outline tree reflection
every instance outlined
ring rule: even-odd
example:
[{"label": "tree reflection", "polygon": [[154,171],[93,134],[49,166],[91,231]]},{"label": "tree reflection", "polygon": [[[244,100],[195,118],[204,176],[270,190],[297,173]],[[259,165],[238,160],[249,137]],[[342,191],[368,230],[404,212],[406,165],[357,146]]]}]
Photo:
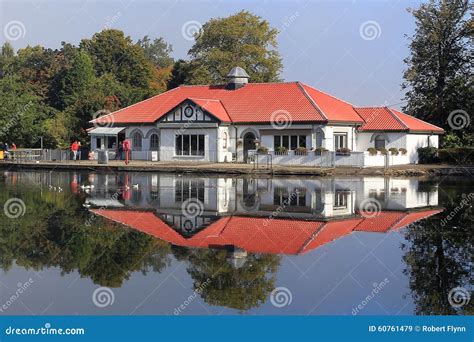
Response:
[{"label": "tree reflection", "polygon": [[[3,218],[0,222],[0,267],[5,270],[10,270],[14,263],[20,266],[38,271],[50,267],[60,267],[63,275],[76,271],[83,277],[90,277],[93,282],[102,286],[119,287],[133,272],[140,271],[144,273],[150,271],[159,272],[170,264],[170,245],[131,229],[119,229],[119,225],[103,219],[98,218],[88,225],[89,215],[81,205],[82,200],[76,197],[72,198],[63,193],[55,194],[47,193],[40,197],[39,192],[30,190],[21,192],[21,198],[26,206],[26,215],[16,219]],[[8,199],[19,195],[1,190],[0,202],[3,203]]]},{"label": "tree reflection", "polygon": [[229,260],[229,252],[224,250],[200,249],[188,249],[177,247],[173,247],[173,253],[178,260],[185,260],[189,262],[188,272],[194,280],[194,290],[199,289],[202,298],[207,304],[227,307],[245,311],[259,306],[266,301],[269,294],[275,287],[276,274],[275,274],[280,263],[280,256],[265,254],[250,254],[246,256],[245,262],[236,267]]},{"label": "tree reflection", "polygon": [[[459,210],[459,204],[464,198],[459,189],[447,187],[439,192],[441,201],[447,209],[444,213],[411,225],[406,230],[406,239],[410,242],[402,246],[407,251],[403,259],[407,267],[404,272],[409,276],[411,293],[416,306],[416,314],[427,315],[474,314],[473,301],[458,309],[452,307],[447,299],[451,288],[462,287],[471,292],[473,284],[473,266],[472,262],[473,248],[473,234],[472,217],[474,217],[474,211],[472,203]],[[449,214],[457,212],[450,221],[444,220]]]}]

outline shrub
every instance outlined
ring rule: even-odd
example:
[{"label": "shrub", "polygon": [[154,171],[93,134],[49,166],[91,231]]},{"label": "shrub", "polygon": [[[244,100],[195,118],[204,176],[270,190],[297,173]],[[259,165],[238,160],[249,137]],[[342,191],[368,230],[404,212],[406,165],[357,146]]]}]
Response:
[{"label": "shrub", "polygon": [[324,152],[326,152],[329,150],[323,147],[318,147],[316,148],[315,149],[315,154],[320,155]]},{"label": "shrub", "polygon": [[282,154],[287,154],[288,150],[286,147],[282,146],[278,146],[275,150],[275,152]]},{"label": "shrub", "polygon": [[399,151],[402,155],[406,155],[407,154],[407,150],[404,148],[400,148]]},{"label": "shrub", "polygon": [[351,150],[348,148],[339,148],[341,149],[337,149],[337,153],[342,154],[350,154]]},{"label": "shrub", "polygon": [[420,164],[424,164],[435,163],[439,162],[438,153],[438,149],[434,147],[422,147],[417,149],[418,155],[418,159]]},{"label": "shrub", "polygon": [[439,160],[443,163],[456,164],[470,164],[470,165],[474,164],[474,147],[464,147],[460,148],[452,148],[442,149],[438,150],[438,156]]},{"label": "shrub", "polygon": [[387,149],[382,147],[383,148],[379,148],[377,149],[382,155],[386,155],[387,153]]},{"label": "shrub", "polygon": [[268,148],[263,146],[261,146],[257,149],[257,153],[262,154],[267,154],[268,152]]},{"label": "shrub", "polygon": [[372,154],[372,156],[377,154],[377,149],[373,147],[370,147],[366,150],[368,151],[371,156]]},{"label": "shrub", "polygon": [[305,147],[299,147],[295,149],[295,154],[300,155],[307,155],[308,151]]},{"label": "shrub", "polygon": [[399,154],[399,150],[397,148],[393,147],[389,149],[390,153],[393,155],[397,155]]}]

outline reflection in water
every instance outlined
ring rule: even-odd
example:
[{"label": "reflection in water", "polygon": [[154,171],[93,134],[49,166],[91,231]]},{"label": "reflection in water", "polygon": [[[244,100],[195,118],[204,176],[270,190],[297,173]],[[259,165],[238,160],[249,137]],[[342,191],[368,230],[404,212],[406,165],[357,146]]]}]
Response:
[{"label": "reflection in water", "polygon": [[[64,274],[75,272],[101,286],[121,287],[136,271],[161,273],[175,260],[186,264],[186,270],[193,280],[193,289],[200,289],[200,296],[208,305],[228,307],[243,311],[258,307],[267,301],[270,293],[274,288],[284,255],[304,255],[354,233],[381,234],[405,228],[406,241],[403,246],[405,270],[418,314],[457,313],[447,304],[446,294],[453,287],[470,285],[472,272],[472,207],[440,228],[439,219],[444,218],[438,197],[443,196],[441,204],[451,210],[459,200],[460,192],[456,188],[447,199],[445,192],[439,192],[437,184],[413,179],[392,179],[375,177],[330,179],[271,179],[204,177],[142,173],[97,174],[93,173],[5,173],[1,186],[0,199],[2,203],[12,197],[21,197],[27,208],[27,214],[16,220],[3,220],[0,224],[1,253],[0,264],[3,270],[9,270],[15,265],[38,271],[58,266]],[[377,207],[376,213],[366,211],[367,198]]]}]

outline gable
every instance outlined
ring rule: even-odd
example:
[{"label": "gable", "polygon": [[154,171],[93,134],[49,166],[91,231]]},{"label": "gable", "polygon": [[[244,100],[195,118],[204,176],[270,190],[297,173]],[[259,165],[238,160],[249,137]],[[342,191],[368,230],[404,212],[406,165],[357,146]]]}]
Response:
[{"label": "gable", "polygon": [[194,122],[199,123],[212,123],[219,122],[219,120],[202,108],[191,101],[187,100],[173,109],[167,114],[161,118],[160,122],[167,123],[190,123]]}]

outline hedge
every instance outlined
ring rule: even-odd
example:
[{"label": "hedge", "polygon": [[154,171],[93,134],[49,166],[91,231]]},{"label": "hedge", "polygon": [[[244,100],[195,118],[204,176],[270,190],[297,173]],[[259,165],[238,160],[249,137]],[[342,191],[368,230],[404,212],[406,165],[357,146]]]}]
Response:
[{"label": "hedge", "polygon": [[455,164],[474,164],[474,147],[464,147],[456,148],[438,149],[434,147],[426,147],[422,148],[418,148],[418,155],[420,164],[440,163]]}]

